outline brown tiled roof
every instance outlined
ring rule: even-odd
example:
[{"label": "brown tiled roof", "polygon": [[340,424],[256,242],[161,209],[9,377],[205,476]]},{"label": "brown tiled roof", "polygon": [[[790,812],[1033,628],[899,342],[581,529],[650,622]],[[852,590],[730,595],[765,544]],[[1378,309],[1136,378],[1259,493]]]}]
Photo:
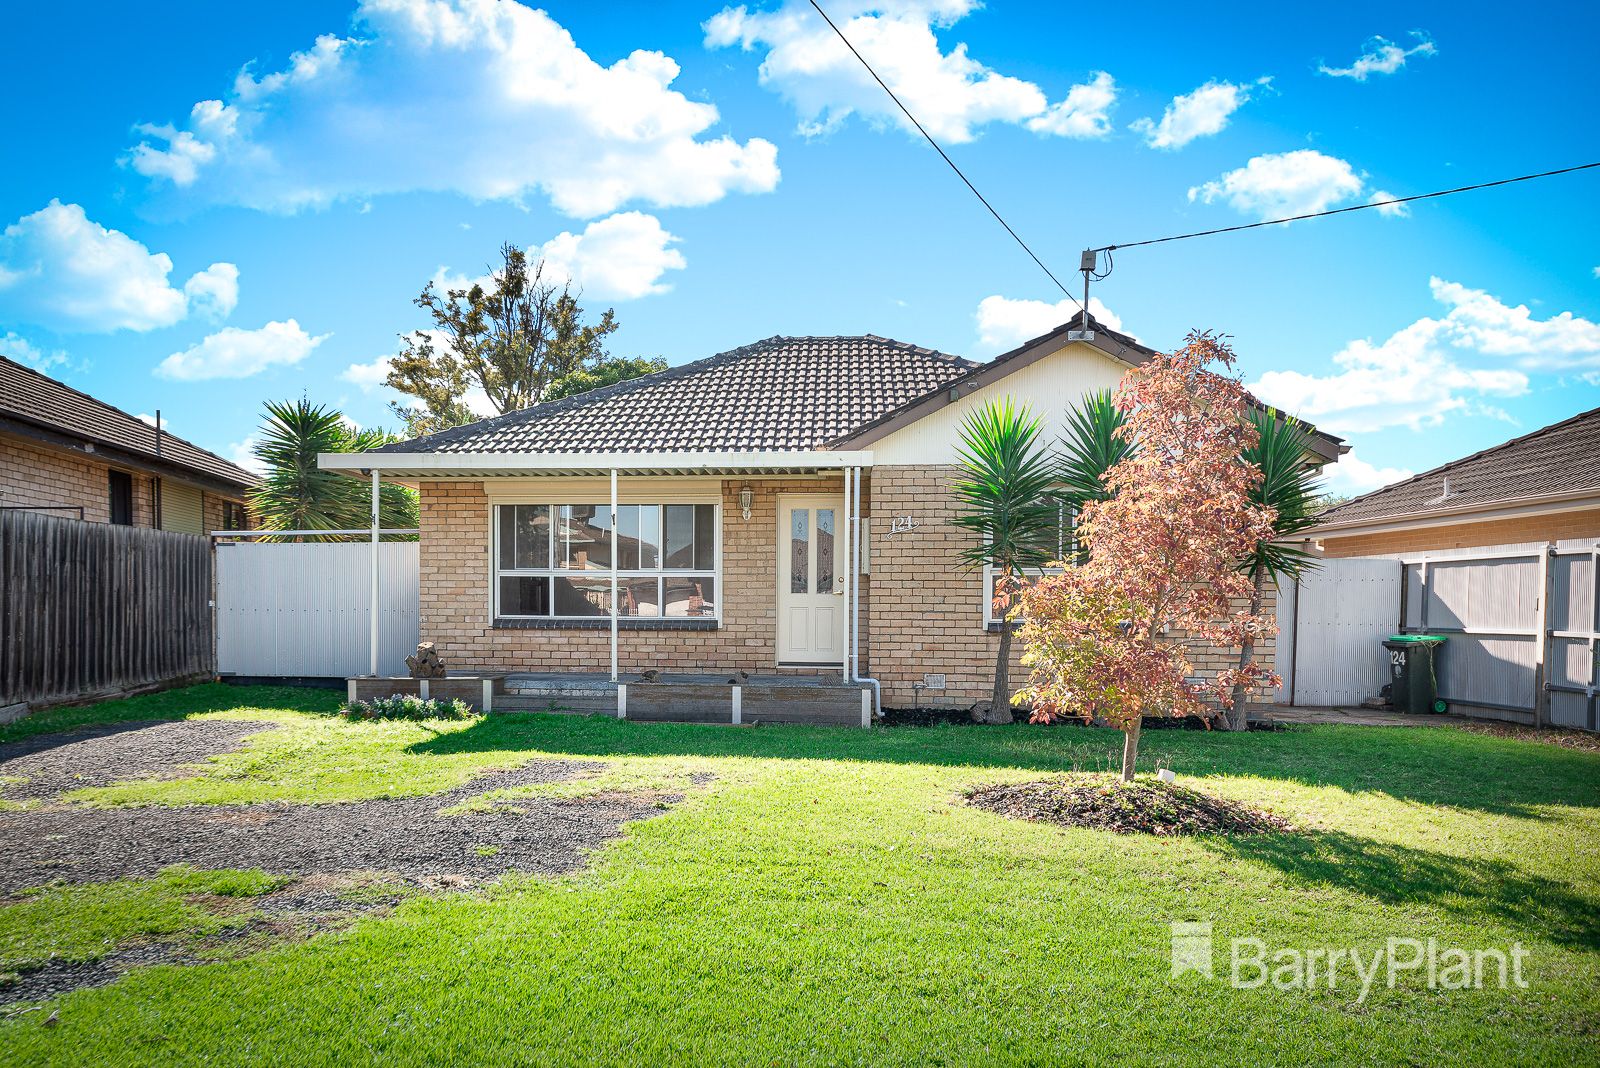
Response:
[{"label": "brown tiled roof", "polygon": [[816,449],[957,378],[977,365],[969,360],[869,334],[861,337],[774,337],[669,370],[386,447],[377,451],[435,453],[519,452],[526,453],[740,451],[792,451]]},{"label": "brown tiled roof", "polygon": [[1454,511],[1560,494],[1600,493],[1600,409],[1595,409],[1335,506],[1320,515],[1321,523],[1331,526],[1423,515],[1443,510]]},{"label": "brown tiled roof", "polygon": [[160,437],[160,453],[156,453],[156,428],[132,415],[0,355],[0,416],[43,428],[90,443],[107,446],[177,468],[188,469],[247,489],[259,481],[256,476],[219,456],[163,431]]}]

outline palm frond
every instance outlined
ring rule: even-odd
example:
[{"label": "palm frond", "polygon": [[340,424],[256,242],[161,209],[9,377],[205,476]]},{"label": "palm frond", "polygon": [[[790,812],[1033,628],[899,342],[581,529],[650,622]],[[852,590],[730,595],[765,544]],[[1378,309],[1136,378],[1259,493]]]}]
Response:
[{"label": "palm frond", "polygon": [[960,426],[959,473],[951,489],[962,507],[953,522],[976,535],[974,543],[959,553],[964,564],[972,568],[992,566],[1010,576],[1047,564],[1054,554],[1059,509],[1050,496],[1055,478],[1054,464],[1042,442],[1042,424],[1025,406],[1018,408],[1009,397],[991,401],[969,414]]},{"label": "palm frond", "polygon": [[1249,416],[1257,432],[1257,442],[1243,452],[1243,459],[1261,470],[1262,479],[1253,492],[1254,503],[1274,509],[1274,540],[1258,542],[1255,551],[1241,563],[1241,569],[1253,572],[1259,568],[1277,582],[1280,577],[1298,577],[1318,566],[1318,558],[1300,547],[1285,542],[1315,526],[1321,488],[1316,471],[1307,464],[1310,456],[1309,435],[1299,424],[1271,410],[1253,410]]}]

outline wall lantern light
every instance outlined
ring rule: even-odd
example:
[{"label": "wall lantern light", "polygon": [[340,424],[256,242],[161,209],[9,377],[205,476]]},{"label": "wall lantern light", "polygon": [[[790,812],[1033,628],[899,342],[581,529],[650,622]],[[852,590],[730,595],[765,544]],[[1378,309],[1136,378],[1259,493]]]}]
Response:
[{"label": "wall lantern light", "polygon": [[749,484],[745,482],[739,493],[739,502],[743,519],[747,521],[751,518],[754,495],[753,490]]}]

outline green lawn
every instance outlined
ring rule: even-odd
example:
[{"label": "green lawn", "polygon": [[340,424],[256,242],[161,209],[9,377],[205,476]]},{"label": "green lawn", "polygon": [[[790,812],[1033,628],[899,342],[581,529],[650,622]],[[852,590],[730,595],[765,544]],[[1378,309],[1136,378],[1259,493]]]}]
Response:
[{"label": "green lawn", "polygon": [[[540,788],[574,797],[597,790],[670,788],[686,799],[603,850],[582,876],[510,880],[480,893],[416,897],[344,931],[200,966],[142,968],[116,984],[59,999],[59,1025],[45,1029],[42,1010],[0,1022],[0,1063],[342,1063],[645,1064],[1370,1063],[1578,1064],[1600,1062],[1600,755],[1447,729],[1315,728],[1247,735],[1146,731],[1143,760],[1174,768],[1184,782],[1282,814],[1307,833],[1221,840],[1151,840],[1019,823],[964,806],[966,785],[1109,766],[1121,735],[1075,728],[745,729],[513,714],[458,724],[347,723],[329,715],[337,694],[202,687],[41,717],[0,731],[0,740],[74,723],[196,714],[272,720],[282,725],[192,778],[79,791],[92,804],[191,804],[348,799],[435,792],[538,754],[604,761],[597,777]],[[1437,938],[1442,946],[1527,948],[1527,990],[1433,990],[1413,972],[1359,1000],[1349,972],[1338,989],[1238,989],[1195,973],[1169,979],[1170,923],[1211,920],[1218,940],[1254,935],[1272,947],[1380,949],[1388,937]],[[53,953],[80,959],[132,938],[208,929],[219,921],[205,902],[265,892],[269,880],[174,871],[156,880],[43,891],[0,906],[0,970]]]}]

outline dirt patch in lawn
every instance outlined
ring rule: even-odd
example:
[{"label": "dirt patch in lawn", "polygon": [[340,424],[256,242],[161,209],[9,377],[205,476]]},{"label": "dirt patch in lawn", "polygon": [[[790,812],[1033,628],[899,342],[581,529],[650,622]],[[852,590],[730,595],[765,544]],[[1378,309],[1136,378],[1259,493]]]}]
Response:
[{"label": "dirt patch in lawn", "polygon": [[0,968],[0,1004],[43,1002],[76,990],[111,984],[136,968],[154,965],[193,965],[244,957],[267,948],[345,928],[363,916],[384,914],[416,891],[376,873],[351,872],[338,875],[316,875],[298,879],[262,896],[246,898],[193,895],[187,900],[229,919],[226,925],[205,935],[158,939],[137,938],[110,948],[106,953],[89,960],[54,959],[6,973]]},{"label": "dirt patch in lawn", "polygon": [[0,798],[16,801],[52,798],[72,790],[149,777],[182,777],[209,757],[238,749],[249,736],[277,726],[269,722],[237,720],[196,720],[192,721],[143,721],[90,727],[69,732],[45,734],[0,746],[0,779],[21,781],[0,782]]},{"label": "dirt patch in lawn", "polygon": [[601,766],[590,762],[539,760],[511,770],[487,774],[453,790],[426,796],[337,803],[104,808],[52,805],[0,812],[0,893],[58,881],[80,883],[153,875],[168,865],[185,864],[201,869],[256,868],[289,876],[362,870],[391,872],[418,886],[477,883],[513,871],[556,875],[582,868],[588,852],[618,834],[624,823],[656,814],[674,798],[617,794],[571,799],[520,797],[516,805],[441,814],[476,794],[566,779]]},{"label": "dirt patch in lawn", "polygon": [[977,787],[966,795],[971,805],[1006,817],[1129,834],[1140,833],[1162,836],[1223,834],[1230,835],[1293,831],[1293,827],[1284,819],[1189,789],[1158,782],[1138,781],[1127,785],[1112,777],[1087,776],[1012,784],[1000,784]]}]

